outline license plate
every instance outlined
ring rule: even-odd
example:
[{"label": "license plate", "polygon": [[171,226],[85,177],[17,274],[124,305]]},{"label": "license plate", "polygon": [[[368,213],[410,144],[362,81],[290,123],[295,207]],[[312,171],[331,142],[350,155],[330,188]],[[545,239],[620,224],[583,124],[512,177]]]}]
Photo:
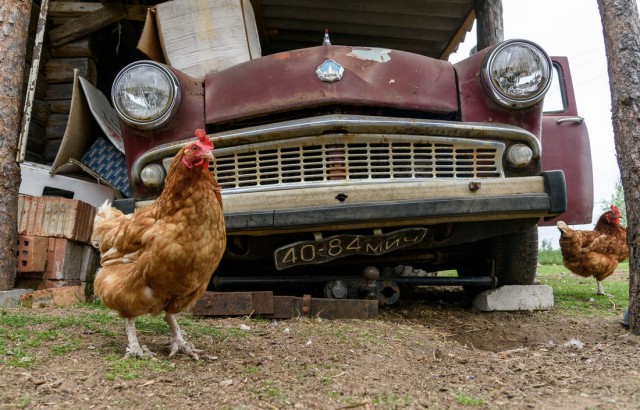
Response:
[{"label": "license plate", "polygon": [[335,259],[353,255],[380,255],[421,242],[427,234],[427,228],[408,228],[381,235],[339,235],[330,237],[317,241],[302,241],[283,246],[274,251],[275,269],[282,270],[294,266],[324,263]]}]

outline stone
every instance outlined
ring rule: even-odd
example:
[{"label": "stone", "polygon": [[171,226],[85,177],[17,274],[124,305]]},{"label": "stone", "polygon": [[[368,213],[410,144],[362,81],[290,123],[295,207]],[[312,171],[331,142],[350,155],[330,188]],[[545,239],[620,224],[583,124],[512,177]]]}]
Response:
[{"label": "stone", "polygon": [[20,296],[20,302],[24,305],[34,309],[55,307],[60,306],[68,306],[80,302],[85,302],[86,300],[83,286],[66,286],[62,287],[39,290]]},{"label": "stone", "polygon": [[32,289],[10,289],[12,290],[0,291],[0,307],[17,307],[19,304],[21,296],[32,292]]}]

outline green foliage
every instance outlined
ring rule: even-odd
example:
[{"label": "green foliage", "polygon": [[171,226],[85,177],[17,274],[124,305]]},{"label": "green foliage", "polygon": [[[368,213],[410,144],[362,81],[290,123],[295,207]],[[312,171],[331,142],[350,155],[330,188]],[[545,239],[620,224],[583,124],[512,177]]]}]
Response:
[{"label": "green foliage", "polygon": [[620,180],[617,181],[615,186],[614,193],[609,200],[602,201],[601,206],[601,211],[605,212],[611,209],[611,205],[616,205],[619,209],[622,215],[621,222],[622,225],[626,226],[626,208],[624,196],[624,192],[622,184]]},{"label": "green foliage", "polygon": [[551,241],[548,239],[544,239],[542,242],[541,247],[538,251],[538,263],[544,265],[550,265],[554,264],[558,265],[562,265],[562,255],[559,249],[553,249],[551,245]]}]

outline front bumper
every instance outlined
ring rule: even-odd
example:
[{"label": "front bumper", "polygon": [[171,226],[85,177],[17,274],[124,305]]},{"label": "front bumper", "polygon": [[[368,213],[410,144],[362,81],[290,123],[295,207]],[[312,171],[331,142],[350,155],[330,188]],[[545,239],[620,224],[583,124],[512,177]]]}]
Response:
[{"label": "front bumper", "polygon": [[229,234],[269,234],[290,232],[426,225],[441,223],[540,218],[555,216],[566,210],[566,187],[563,171],[549,171],[535,177],[508,178],[473,180],[431,181],[427,183],[405,183],[365,184],[357,186],[340,186],[241,194],[223,194],[226,229]]}]

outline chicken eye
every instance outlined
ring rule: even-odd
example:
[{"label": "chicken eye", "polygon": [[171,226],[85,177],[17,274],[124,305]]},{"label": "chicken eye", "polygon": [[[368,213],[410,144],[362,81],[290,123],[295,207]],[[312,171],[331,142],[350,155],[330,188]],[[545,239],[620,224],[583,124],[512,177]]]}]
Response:
[{"label": "chicken eye", "polygon": [[192,150],[196,151],[200,149],[200,147],[196,145],[193,145],[192,148]]}]

